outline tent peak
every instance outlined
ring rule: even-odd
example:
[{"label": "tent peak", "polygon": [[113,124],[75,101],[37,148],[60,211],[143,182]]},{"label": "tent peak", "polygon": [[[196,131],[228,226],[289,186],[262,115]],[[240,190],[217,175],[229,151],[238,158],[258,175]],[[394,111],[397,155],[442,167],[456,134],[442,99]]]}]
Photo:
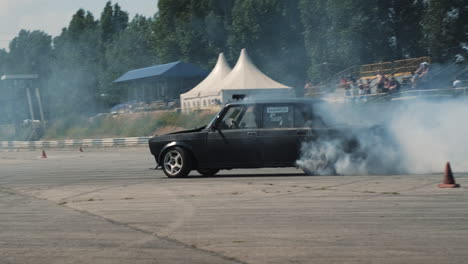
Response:
[{"label": "tent peak", "polygon": [[223,53],[220,53],[216,64],[209,75],[199,84],[194,88],[186,93],[181,95],[181,98],[192,98],[202,96],[217,94],[220,92],[217,88],[219,83],[230,73],[232,69],[227,62],[225,57]]},{"label": "tent peak", "polygon": [[245,47],[241,52],[236,64],[228,76],[224,79],[222,83],[218,85],[218,90],[231,90],[254,89],[290,89],[291,87],[284,85],[273,80],[258,69],[251,60]]}]

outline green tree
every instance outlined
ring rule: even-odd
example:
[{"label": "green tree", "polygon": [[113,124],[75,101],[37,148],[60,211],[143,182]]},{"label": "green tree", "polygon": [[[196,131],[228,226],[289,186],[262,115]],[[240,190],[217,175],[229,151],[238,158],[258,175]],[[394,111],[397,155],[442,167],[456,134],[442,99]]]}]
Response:
[{"label": "green tree", "polygon": [[47,90],[47,96],[49,99],[50,114],[52,118],[66,116],[72,114],[84,114],[96,111],[96,99],[98,95],[96,72],[97,73],[99,49],[98,48],[98,25],[91,13],[80,9],[73,16],[68,27],[63,29],[61,35],[54,39],[53,59],[51,64],[52,72],[51,76],[48,81]]},{"label": "green tree", "polygon": [[422,20],[425,8],[424,4],[422,0],[395,0],[391,1],[391,5],[390,13],[392,26],[392,34],[394,37],[394,42],[395,58],[398,59],[417,57],[427,55],[423,39],[423,32],[421,20]]},{"label": "green tree", "polygon": [[38,74],[45,79],[49,74],[49,61],[52,48],[51,43],[51,36],[50,36],[42,31],[33,31],[21,30],[18,35],[10,42],[9,62],[8,68],[9,74]]},{"label": "green tree", "polygon": [[112,41],[113,29],[113,10],[111,1],[108,1],[105,6],[103,11],[101,15],[100,24],[100,29],[101,41],[104,43],[109,43]]},{"label": "green tree", "polygon": [[[98,89],[97,87],[96,100],[102,106],[108,106],[118,100],[119,97],[112,88],[112,83],[113,79],[116,75],[115,70],[115,63],[119,64],[125,67],[124,61],[118,62],[115,59],[108,56],[109,50],[112,50],[114,54],[120,48],[115,45],[123,44],[119,39],[128,26],[129,17],[127,12],[123,11],[118,4],[112,5],[111,1],[108,1],[105,6],[101,15],[100,23],[98,27],[100,36],[100,41],[97,43],[98,49],[96,56],[97,65],[96,74]],[[123,56],[118,58],[123,59]]]},{"label": "green tree", "polygon": [[122,10],[120,6],[116,3],[114,6],[113,12],[112,23],[113,34],[116,35],[125,30],[128,25],[129,21],[129,16],[127,12]]},{"label": "green tree", "polygon": [[8,52],[4,49],[0,49],[0,76],[6,74],[7,74],[8,63],[9,59],[8,56]]},{"label": "green tree", "polygon": [[101,13],[100,26],[100,30],[101,40],[103,44],[107,44],[111,43],[118,34],[127,28],[129,17],[127,12],[121,10],[120,6],[116,3],[113,7],[111,1],[108,1],[105,6],[103,12]]},{"label": "green tree", "polygon": [[[206,36],[209,46],[215,49],[216,53],[223,52],[227,52],[227,42],[229,34],[229,29],[232,22],[232,9],[234,4],[234,0],[205,0],[208,7],[206,11],[204,21]],[[216,57],[213,61],[213,65],[216,59]]]},{"label": "green tree", "polygon": [[[160,0],[158,3],[158,13],[154,23],[155,41],[155,51],[161,62],[168,62],[178,60],[182,54],[180,46],[177,38],[176,29],[176,21],[181,21],[183,16],[188,17],[188,15],[181,14],[187,8],[189,2],[185,0]],[[187,20],[185,17],[183,20]]]},{"label": "green tree", "polygon": [[394,40],[392,32],[392,25],[389,13],[392,8],[388,1],[380,0],[366,0],[358,2],[350,0],[327,0],[313,1],[301,0],[300,4],[306,42],[305,46],[310,59],[309,77],[316,82],[327,79],[335,73],[350,67],[372,62],[393,60],[396,52],[392,48]]},{"label": "green tree", "polygon": [[426,43],[428,47],[428,52],[435,62],[443,63],[446,62],[466,62],[467,58],[468,28],[468,2],[461,0],[429,0],[423,23]]},{"label": "green tree", "polygon": [[205,67],[211,67],[215,63],[218,53],[226,50],[227,28],[229,23],[232,4],[232,0],[223,1],[219,0],[160,0],[158,3],[158,13],[154,23],[154,27],[155,51],[160,62],[163,63],[180,60],[195,63]]},{"label": "green tree", "polygon": [[[308,74],[309,78],[312,82],[316,83],[330,76],[329,62],[329,54],[327,42],[327,29],[329,22],[328,14],[326,12],[326,8],[327,0],[322,0],[312,1],[302,0],[299,5],[301,12],[301,17],[304,28],[305,49],[309,58],[309,65]],[[336,69],[332,69],[333,72]]]},{"label": "green tree", "polygon": [[230,58],[237,58],[239,51],[243,48],[247,48],[252,58],[260,69],[278,81],[294,86],[303,86],[306,79],[306,69],[307,61],[304,57],[305,51],[304,46],[303,27],[300,19],[300,15],[297,0],[286,1],[276,0],[260,0],[256,1],[244,0],[236,0],[232,12],[232,24],[230,28],[230,33],[228,41]]},{"label": "green tree", "polygon": [[109,95],[105,97],[104,103],[108,106],[118,103],[122,99],[118,89],[111,83],[122,74],[133,69],[151,66],[156,63],[156,57],[152,48],[153,45],[152,40],[152,19],[149,19],[142,16],[135,16],[126,29],[116,38],[115,42],[108,46],[105,55],[106,64],[108,65],[107,70],[101,74],[100,78],[101,84],[99,93]]}]

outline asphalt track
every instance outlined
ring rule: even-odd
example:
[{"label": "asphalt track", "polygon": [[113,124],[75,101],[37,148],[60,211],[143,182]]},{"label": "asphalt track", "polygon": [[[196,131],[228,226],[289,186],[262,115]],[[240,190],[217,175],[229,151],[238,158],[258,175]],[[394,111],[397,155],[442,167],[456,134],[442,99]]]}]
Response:
[{"label": "asphalt track", "polygon": [[427,175],[361,176],[304,176],[300,171],[293,169],[232,170],[213,177],[202,177],[196,173],[185,179],[167,179],[160,170],[151,170],[155,163],[146,148],[114,148],[110,149],[85,149],[84,154],[77,151],[47,151],[48,159],[42,159],[39,152],[0,152],[0,263],[426,263],[465,263],[468,258],[468,196],[465,188],[468,184],[467,173],[455,173],[460,189],[439,189],[436,185],[442,181],[442,174]]}]

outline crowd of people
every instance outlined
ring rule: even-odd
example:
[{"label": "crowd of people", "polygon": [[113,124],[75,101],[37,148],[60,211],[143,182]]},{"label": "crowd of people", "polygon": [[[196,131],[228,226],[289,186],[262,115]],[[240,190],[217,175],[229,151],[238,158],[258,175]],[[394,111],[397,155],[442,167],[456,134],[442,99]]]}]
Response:
[{"label": "crowd of people", "polygon": [[[389,74],[385,74],[379,70],[375,76],[368,77],[364,77],[357,79],[351,74],[345,76],[341,76],[337,87],[345,90],[345,95],[348,97],[367,97],[367,95],[376,94],[390,94],[399,92],[404,87],[407,89],[425,89],[430,86],[429,83],[429,63],[423,62],[419,64],[416,70],[409,74],[403,75],[398,79],[393,73]],[[307,81],[304,87],[305,91],[309,91],[315,89],[319,91],[318,87],[313,86],[311,82]]]},{"label": "crowd of people", "polygon": [[[359,96],[383,93],[395,93],[400,91],[402,85],[393,74],[384,75],[380,70],[375,76],[370,78],[368,77],[361,78],[357,80],[353,75],[343,76],[340,78],[339,87],[344,89],[346,96]],[[403,78],[404,81],[408,81],[408,85],[412,88],[421,88],[426,81],[429,70],[429,64],[426,62],[422,62],[415,71],[411,73],[411,77]]]},{"label": "crowd of people", "polygon": [[401,87],[400,83],[393,74],[388,77],[380,72],[373,78],[361,78],[358,80],[351,75],[346,76],[348,77],[343,76],[340,80],[340,86],[344,89],[347,96],[368,95],[374,93],[394,93],[399,91]]}]

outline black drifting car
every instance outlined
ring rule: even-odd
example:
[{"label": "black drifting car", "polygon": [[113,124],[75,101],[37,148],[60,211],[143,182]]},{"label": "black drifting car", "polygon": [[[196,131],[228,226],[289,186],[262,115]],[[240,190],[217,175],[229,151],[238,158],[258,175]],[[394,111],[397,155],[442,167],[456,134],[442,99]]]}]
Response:
[{"label": "black drifting car", "polygon": [[[335,129],[329,128],[314,111],[315,105],[323,102],[311,99],[280,99],[276,100],[232,102],[226,105],[207,126],[192,130],[182,131],[164,135],[155,136],[149,139],[149,148],[157,163],[168,177],[186,177],[192,170],[196,170],[203,175],[213,175],[224,169],[245,168],[280,167],[297,167],[296,162],[300,156],[302,142],[314,141],[320,134],[332,135],[340,132]],[[314,173],[309,171],[304,168],[305,173]]]}]

